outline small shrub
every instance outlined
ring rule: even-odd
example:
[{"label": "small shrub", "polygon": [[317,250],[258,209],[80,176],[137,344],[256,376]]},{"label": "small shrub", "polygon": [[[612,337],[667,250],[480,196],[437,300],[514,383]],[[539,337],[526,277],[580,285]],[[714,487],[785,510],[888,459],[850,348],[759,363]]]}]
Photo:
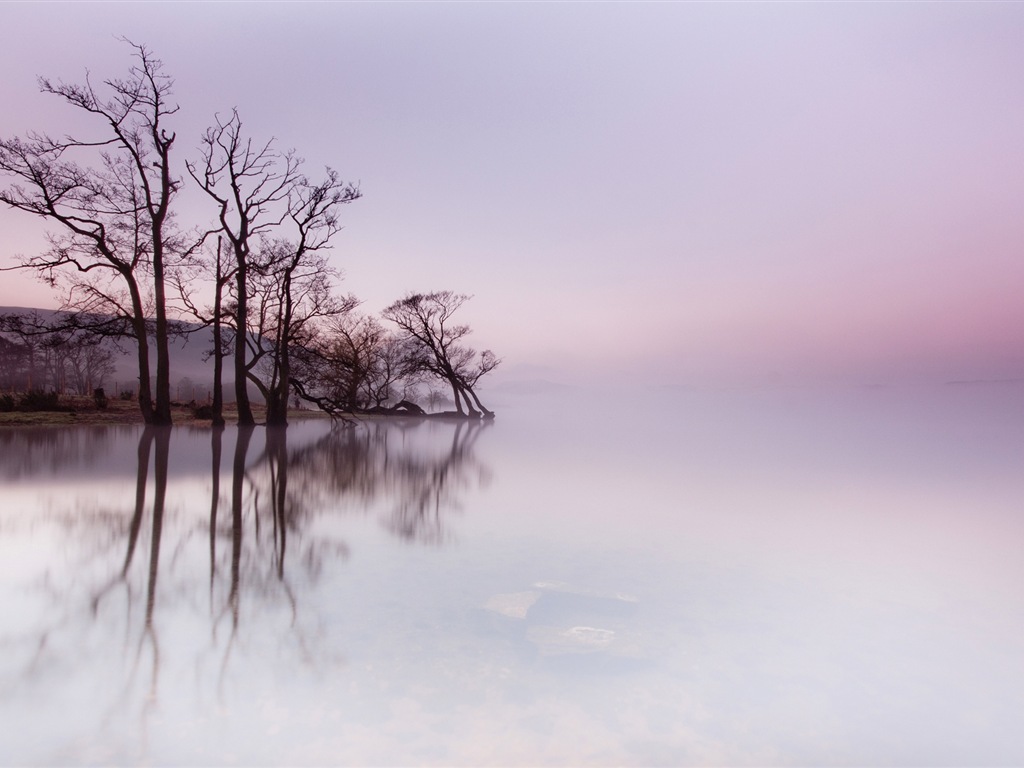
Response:
[{"label": "small shrub", "polygon": [[202,420],[212,420],[213,416],[213,410],[211,405],[205,404],[199,406],[193,407],[192,412],[195,419]]},{"label": "small shrub", "polygon": [[129,390],[121,391],[119,398],[123,401],[129,401],[134,400],[135,396],[133,392]]},{"label": "small shrub", "polygon": [[4,394],[0,396],[0,412],[12,412],[15,408],[15,400],[12,394]]},{"label": "small shrub", "polygon": [[94,403],[97,409],[102,410],[106,409],[108,405],[108,399],[103,388],[98,388],[94,390],[93,397]]},{"label": "small shrub", "polygon": [[35,411],[57,411],[62,410],[59,403],[59,394],[55,391],[32,390],[23,394],[18,404],[18,410],[30,412]]}]

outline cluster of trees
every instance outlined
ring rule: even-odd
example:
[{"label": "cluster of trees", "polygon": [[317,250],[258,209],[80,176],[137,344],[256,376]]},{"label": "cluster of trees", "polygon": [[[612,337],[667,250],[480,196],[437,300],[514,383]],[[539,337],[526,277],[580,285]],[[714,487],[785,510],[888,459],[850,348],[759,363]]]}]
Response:
[{"label": "cluster of trees", "polygon": [[462,342],[471,329],[466,325],[453,323],[452,316],[469,297],[448,291],[409,295],[389,305],[381,314],[397,328],[390,331],[373,317],[349,313],[338,317],[316,342],[303,346],[298,361],[297,386],[302,396],[330,412],[358,412],[392,410],[423,412],[411,399],[426,387],[432,400],[441,399],[441,392],[429,389],[432,383],[443,383],[451,395],[457,414],[473,418],[492,418],[494,413],[484,407],[476,393],[475,386],[481,377],[495,368],[500,361],[489,351],[478,354]]},{"label": "cluster of trees", "polygon": [[[83,332],[59,322],[55,331],[46,323],[32,322],[32,318],[15,315],[0,317],[0,331],[7,331],[7,338],[0,336],[0,390],[11,392],[29,392],[35,390],[44,390],[64,394],[91,395],[98,389],[104,388],[116,370],[117,351],[94,333]],[[36,335],[28,329],[44,325],[46,330]]]},{"label": "cluster of trees", "polygon": [[[57,138],[35,131],[22,138],[0,139],[0,172],[11,180],[0,192],[0,202],[53,224],[47,249],[12,268],[32,270],[59,292],[69,321],[35,329],[34,334],[73,331],[84,337],[134,339],[139,373],[138,403],[146,424],[171,424],[170,338],[186,331],[185,316],[213,330],[213,423],[224,424],[222,386],[225,360],[231,365],[239,425],[255,424],[249,387],[255,387],[266,406],[267,425],[286,425],[289,399],[299,396],[333,413],[386,409],[419,410],[410,395],[437,381],[449,387],[459,416],[492,417],[474,392],[478,380],[500,362],[490,351],[478,354],[464,343],[469,326],[455,324],[450,317],[469,297],[448,291],[406,295],[382,313],[395,327],[390,331],[374,318],[356,315],[356,297],[335,292],[338,273],[328,264],[327,253],[340,228],[341,209],[362,197],[359,188],[328,167],[318,180],[308,177],[296,152],[279,150],[273,140],[258,142],[245,129],[237,110],[216,120],[201,138],[197,156],[184,161],[185,175],[173,172],[179,140],[169,124],[180,108],[172,100],[173,81],[145,46],[126,41],[133,48],[133,64],[124,78],[108,79],[99,86],[39,80],[40,88],[88,116],[99,129],[98,136]],[[210,204],[210,224],[189,229],[176,219],[174,204],[186,183],[193,183]]]}]

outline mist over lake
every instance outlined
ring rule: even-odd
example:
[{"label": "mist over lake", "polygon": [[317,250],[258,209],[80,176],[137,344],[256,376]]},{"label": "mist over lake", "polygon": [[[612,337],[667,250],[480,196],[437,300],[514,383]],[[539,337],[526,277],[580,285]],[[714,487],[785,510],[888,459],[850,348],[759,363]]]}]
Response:
[{"label": "mist over lake", "polygon": [[0,608],[0,721],[5,723],[3,762],[13,764],[225,764],[1004,765],[1024,762],[1018,730],[1024,703],[1024,474],[1024,393],[1017,384],[956,387],[735,392],[656,391],[641,407],[616,394],[581,391],[494,394],[495,423],[380,419],[333,431],[328,420],[297,423],[284,430],[92,427],[0,431]]},{"label": "mist over lake", "polygon": [[978,766],[1024,766],[1024,172],[1024,2],[437,2],[5,3],[0,122],[0,766]]}]

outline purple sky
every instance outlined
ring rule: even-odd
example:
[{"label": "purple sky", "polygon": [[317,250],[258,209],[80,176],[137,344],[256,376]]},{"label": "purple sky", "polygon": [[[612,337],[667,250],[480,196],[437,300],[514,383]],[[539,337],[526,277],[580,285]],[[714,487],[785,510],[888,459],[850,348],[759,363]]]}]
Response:
[{"label": "purple sky", "polygon": [[[366,197],[349,207],[334,257],[352,290],[373,313],[408,290],[452,289],[476,295],[463,312],[476,329],[474,340],[505,358],[507,374],[571,381],[597,370],[627,371],[641,365],[653,370],[643,384],[840,379],[862,382],[1024,376],[1024,33],[1024,3],[824,4],[526,3],[0,4],[7,39],[0,53],[3,101],[0,134],[12,137],[33,128],[61,133],[74,113],[36,90],[36,74],[78,82],[88,67],[96,79],[124,72],[130,55],[116,34],[147,44],[176,79],[179,175],[214,113],[237,107],[252,134],[298,149],[311,172],[327,164],[360,183]],[[38,224],[8,210],[0,211],[0,264],[44,247]],[[0,275],[0,304],[52,306],[50,294],[29,277]]]}]

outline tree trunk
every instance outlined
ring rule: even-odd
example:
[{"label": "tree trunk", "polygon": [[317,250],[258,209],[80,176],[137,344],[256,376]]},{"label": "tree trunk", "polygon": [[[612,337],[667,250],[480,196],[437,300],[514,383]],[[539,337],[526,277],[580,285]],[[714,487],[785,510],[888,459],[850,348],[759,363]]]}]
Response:
[{"label": "tree trunk", "polygon": [[[153,282],[155,306],[155,322],[157,363],[156,378],[156,401],[154,415],[154,424],[169,427],[172,423],[170,389],[170,362],[165,282],[165,243],[163,232],[169,209],[169,204],[176,187],[170,177],[169,153],[174,140],[173,133],[169,136],[158,128],[160,109],[156,106],[153,121],[150,126],[153,145],[157,150],[159,173],[159,197],[155,198],[149,184],[143,184],[151,223]],[[146,172],[137,158],[139,174],[145,180]],[[159,98],[160,90],[155,88],[154,96]]]},{"label": "tree trunk", "polygon": [[145,320],[140,313],[133,323],[136,334],[139,372],[138,381],[138,403],[144,422],[148,425],[155,425],[155,417],[152,400],[150,379],[148,335]]},{"label": "tree trunk", "polygon": [[481,414],[474,406],[471,400],[470,395],[467,391],[467,388],[460,383],[459,387],[466,404],[468,414],[470,418],[480,418]]},{"label": "tree trunk", "polygon": [[221,310],[224,282],[221,266],[221,255],[222,239],[218,236],[216,263],[214,307],[213,323],[214,343],[214,377],[211,411],[212,427],[224,427],[222,381],[224,352],[221,330]]},{"label": "tree trunk", "polygon": [[287,426],[287,415],[290,386],[290,360],[289,353],[292,330],[293,308],[291,292],[291,275],[289,271],[284,274],[281,292],[283,306],[280,311],[274,351],[274,372],[269,390],[270,394],[267,404],[267,419],[266,423],[268,427],[280,427]]},{"label": "tree trunk", "polygon": [[455,403],[456,409],[459,415],[464,415],[464,411],[462,406],[460,392],[457,384],[454,380],[449,380],[450,385],[452,388],[454,401]]},{"label": "tree trunk", "polygon": [[482,413],[485,419],[493,419],[495,414],[491,411],[485,408],[476,394],[474,388],[466,386],[466,390]]},{"label": "tree trunk", "polygon": [[249,400],[247,388],[248,373],[246,368],[247,288],[247,267],[245,255],[236,250],[237,266],[236,276],[237,298],[235,352],[234,360],[235,390],[239,426],[253,426],[255,422]]},{"label": "tree trunk", "polygon": [[[268,391],[266,421],[267,427],[278,427],[287,426],[287,419],[289,388],[287,374],[282,371],[279,379]],[[282,361],[282,369],[287,365]]]},{"label": "tree trunk", "polygon": [[223,412],[223,395],[222,386],[223,364],[223,341],[221,335],[221,326],[219,318],[220,306],[219,292],[215,302],[217,317],[214,323],[214,376],[211,409],[211,422],[214,427],[223,427],[225,423]]},{"label": "tree trunk", "polygon": [[138,396],[138,401],[143,421],[148,425],[156,424],[152,400],[150,378],[148,334],[141,295],[133,275],[129,271],[120,272],[127,283],[132,306],[132,325],[137,343],[139,377]]},{"label": "tree trunk", "polygon": [[[159,426],[167,426],[172,425],[170,389],[170,363],[162,250],[162,245],[155,242],[153,259],[154,277],[154,293],[156,305],[156,349],[157,359],[156,382],[156,400],[152,424]],[[154,234],[154,239],[158,240],[158,235]]]},{"label": "tree trunk", "polygon": [[287,426],[287,395],[283,397],[277,388],[270,391],[270,396],[267,401],[266,422],[266,426],[271,427],[282,427]]}]

